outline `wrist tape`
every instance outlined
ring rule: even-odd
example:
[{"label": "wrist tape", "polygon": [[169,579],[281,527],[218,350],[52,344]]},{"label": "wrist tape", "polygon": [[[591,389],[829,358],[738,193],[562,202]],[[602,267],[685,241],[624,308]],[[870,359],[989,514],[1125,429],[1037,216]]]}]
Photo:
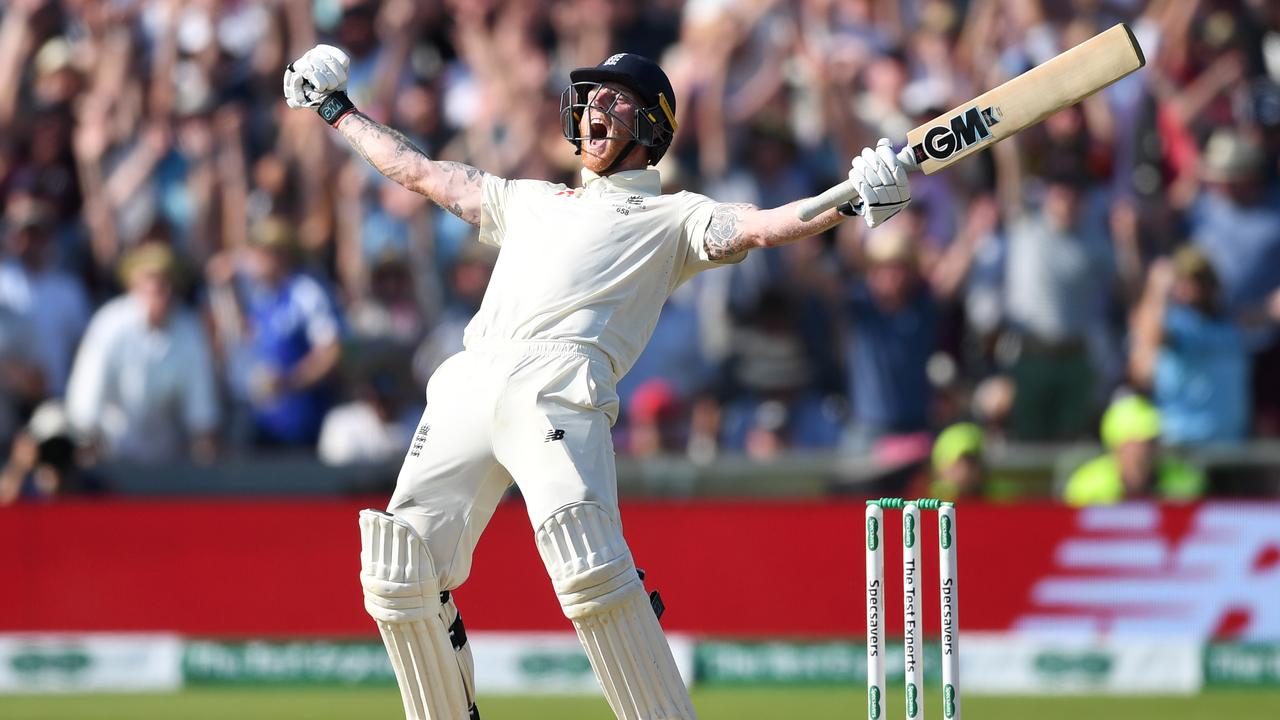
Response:
[{"label": "wrist tape", "polygon": [[329,124],[336,127],[338,123],[346,114],[355,111],[355,106],[345,92],[339,91],[327,95],[317,109],[318,114]]}]

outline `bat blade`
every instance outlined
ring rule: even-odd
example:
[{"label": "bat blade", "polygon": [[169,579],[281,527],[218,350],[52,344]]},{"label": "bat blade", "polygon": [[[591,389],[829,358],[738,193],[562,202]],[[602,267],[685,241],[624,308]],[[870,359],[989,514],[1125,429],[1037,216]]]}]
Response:
[{"label": "bat blade", "polygon": [[[910,131],[907,137],[907,144],[897,156],[926,174],[931,174],[1028,127],[1039,122],[1052,113],[1075,104],[1144,66],[1146,58],[1129,28],[1122,22],[1034,68]],[[801,201],[796,215],[805,222],[856,195],[856,186],[847,180],[817,196]]]},{"label": "bat blade", "polygon": [[1146,63],[1143,54],[1130,29],[1122,23],[1109,29],[927,123],[909,131],[907,145],[919,169],[926,174],[932,174],[984,148],[1039,122],[1052,113],[1075,104],[1139,69]]}]

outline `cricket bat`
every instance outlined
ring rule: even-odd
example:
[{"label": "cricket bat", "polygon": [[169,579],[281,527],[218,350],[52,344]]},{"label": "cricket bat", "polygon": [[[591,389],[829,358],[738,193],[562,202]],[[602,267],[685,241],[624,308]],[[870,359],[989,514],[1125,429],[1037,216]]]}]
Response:
[{"label": "cricket bat", "polygon": [[[1127,25],[1120,23],[1034,68],[910,131],[905,145],[897,157],[910,168],[931,174],[1028,127],[1039,122],[1052,113],[1081,101],[1142,67],[1146,63],[1141,49]],[[799,219],[806,222],[857,195],[856,184],[846,181],[817,196],[803,200],[796,211]]]}]

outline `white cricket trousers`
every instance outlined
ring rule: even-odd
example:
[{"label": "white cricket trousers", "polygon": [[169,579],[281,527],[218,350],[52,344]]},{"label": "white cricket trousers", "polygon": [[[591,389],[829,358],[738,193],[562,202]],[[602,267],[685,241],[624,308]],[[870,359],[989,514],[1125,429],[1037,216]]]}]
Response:
[{"label": "white cricket trousers", "polygon": [[445,361],[432,376],[427,386],[427,404],[399,477],[387,511],[410,522],[428,546],[443,591],[458,588],[469,576],[474,548],[512,479],[521,490],[532,526],[538,528],[558,509],[578,502],[595,502],[617,517],[617,494],[611,428],[619,407],[609,358],[595,347],[569,342],[511,341],[480,341]]},{"label": "white cricket trousers", "polygon": [[[426,410],[404,463],[388,511],[409,524],[425,544],[435,570],[431,592],[457,589],[469,575],[474,548],[508,485],[514,480],[522,492],[539,551],[565,615],[572,622],[612,711],[621,720],[693,720],[696,716],[672,654],[654,614],[621,531],[610,429],[618,408],[613,369],[600,350],[573,342],[476,342],[444,363],[428,383]],[[385,608],[405,603],[403,584],[382,577],[376,555],[382,541],[371,536],[361,581],[366,583],[366,605],[377,618],[399,619]],[[437,698],[408,670],[397,675],[407,705],[432,705]],[[386,633],[398,649],[403,630],[388,623]],[[469,688],[469,658],[458,662]],[[365,518],[370,527],[387,523],[374,514]],[[440,632],[449,618],[438,613]],[[445,637],[438,631],[433,637],[442,645]]]}]

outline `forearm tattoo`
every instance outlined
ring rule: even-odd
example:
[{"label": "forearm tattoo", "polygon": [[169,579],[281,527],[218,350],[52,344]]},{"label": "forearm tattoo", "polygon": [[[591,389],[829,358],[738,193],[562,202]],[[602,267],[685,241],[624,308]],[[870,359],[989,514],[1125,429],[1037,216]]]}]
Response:
[{"label": "forearm tattoo", "polygon": [[719,261],[732,256],[750,247],[749,239],[741,232],[740,223],[743,213],[757,209],[754,205],[744,203],[718,204],[713,211],[704,241],[708,256],[712,261]]},{"label": "forearm tattoo", "polygon": [[432,160],[401,132],[376,122],[357,111],[339,123],[338,129],[361,156],[385,176],[407,188],[425,195],[442,207],[461,219],[473,225],[480,223],[480,195],[486,173],[472,166],[456,162]]}]

